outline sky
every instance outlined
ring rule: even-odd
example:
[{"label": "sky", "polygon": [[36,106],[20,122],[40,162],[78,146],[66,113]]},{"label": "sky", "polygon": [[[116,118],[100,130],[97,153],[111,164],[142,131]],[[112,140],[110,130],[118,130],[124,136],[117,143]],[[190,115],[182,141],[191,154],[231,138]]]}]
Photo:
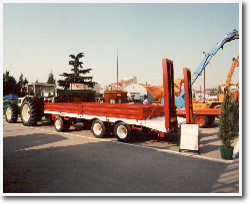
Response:
[{"label": "sky", "polygon": [[[64,78],[60,76],[63,72],[70,73],[72,68],[69,64],[71,54],[76,55],[82,51],[85,55],[81,59],[84,69],[92,68],[91,72],[85,76],[92,76],[94,81],[104,86],[116,82],[117,78],[117,47],[118,49],[119,81],[125,77],[136,76],[138,83],[157,85],[162,84],[162,58],[172,59],[174,66],[174,79],[183,78],[183,67],[191,69],[191,75],[198,68],[204,57],[203,52],[208,52],[218,44],[226,34],[234,29],[238,30],[241,38],[241,5],[238,1],[233,1],[237,3],[134,3],[120,4],[76,3],[20,4],[14,3],[3,3],[3,72],[8,71],[18,81],[21,74],[30,82],[46,82],[51,71],[57,80]],[[224,44],[224,48],[219,50],[206,68],[205,77],[205,88],[217,88],[218,84],[225,83],[232,61],[241,51],[241,39]],[[202,74],[193,85],[194,90],[204,86],[204,78]],[[235,69],[232,82],[239,82],[241,75],[241,66]]]}]

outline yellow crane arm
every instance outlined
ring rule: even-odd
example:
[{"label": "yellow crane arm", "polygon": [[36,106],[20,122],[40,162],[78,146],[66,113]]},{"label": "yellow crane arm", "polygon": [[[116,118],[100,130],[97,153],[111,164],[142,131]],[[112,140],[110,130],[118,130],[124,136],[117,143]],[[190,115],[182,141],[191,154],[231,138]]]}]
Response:
[{"label": "yellow crane arm", "polygon": [[239,56],[238,54],[236,58],[233,58],[233,61],[230,68],[227,78],[226,82],[225,87],[230,86],[231,80],[235,67],[239,67],[239,63],[238,58],[239,60]]}]

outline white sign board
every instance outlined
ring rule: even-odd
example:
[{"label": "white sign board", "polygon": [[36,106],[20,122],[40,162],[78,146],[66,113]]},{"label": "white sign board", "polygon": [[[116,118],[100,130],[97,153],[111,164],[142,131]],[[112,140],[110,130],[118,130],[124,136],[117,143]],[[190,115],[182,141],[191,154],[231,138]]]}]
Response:
[{"label": "white sign board", "polygon": [[180,149],[196,150],[199,151],[199,128],[198,124],[181,124]]},{"label": "white sign board", "polygon": [[78,84],[74,83],[76,84],[72,83],[71,86],[72,86],[71,89],[74,90],[85,90],[85,88],[84,84]]}]

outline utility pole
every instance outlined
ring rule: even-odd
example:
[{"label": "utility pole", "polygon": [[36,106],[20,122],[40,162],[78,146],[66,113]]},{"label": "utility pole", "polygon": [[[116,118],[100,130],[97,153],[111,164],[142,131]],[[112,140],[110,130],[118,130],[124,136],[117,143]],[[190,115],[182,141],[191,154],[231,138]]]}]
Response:
[{"label": "utility pole", "polygon": [[117,47],[117,92],[118,90],[118,45]]},{"label": "utility pole", "polygon": [[205,67],[204,69],[204,104],[205,102]]},{"label": "utility pole", "polygon": [[[205,67],[204,69],[204,104],[205,102]],[[203,51],[203,55],[204,53],[206,57],[206,52]]]}]

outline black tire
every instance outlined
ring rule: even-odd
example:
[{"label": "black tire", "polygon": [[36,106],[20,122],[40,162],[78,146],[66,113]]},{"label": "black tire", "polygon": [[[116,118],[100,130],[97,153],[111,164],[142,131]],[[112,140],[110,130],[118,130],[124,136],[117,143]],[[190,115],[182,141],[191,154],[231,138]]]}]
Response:
[{"label": "black tire", "polygon": [[69,122],[64,120],[60,117],[56,117],[55,122],[54,120],[54,124],[56,131],[61,132],[66,132],[68,131],[70,127],[70,123]]},{"label": "black tire", "polygon": [[46,120],[47,120],[50,125],[54,124],[54,122],[51,115],[45,115]]},{"label": "black tire", "polygon": [[211,125],[215,120],[215,116],[211,115],[212,116],[208,116],[208,125]]},{"label": "black tire", "polygon": [[16,122],[18,118],[18,107],[14,104],[9,104],[6,108],[5,117],[7,122],[10,123],[16,123]]},{"label": "black tire", "polygon": [[114,133],[118,140],[123,142],[129,140],[131,136],[131,131],[132,133],[131,127],[127,124],[123,122],[120,122],[116,124],[114,128]]},{"label": "black tire", "polygon": [[[218,105],[213,108],[221,108],[221,105]],[[215,116],[218,118],[219,118],[220,115]]]},{"label": "black tire", "polygon": [[106,128],[104,124],[101,120],[97,119],[93,121],[91,126],[91,130],[94,136],[98,138],[103,138],[105,134],[106,130]]},{"label": "black tire", "polygon": [[38,121],[42,119],[44,116],[44,99],[42,98],[38,99],[36,99],[37,103],[36,101],[37,105],[37,108],[36,106],[37,112],[37,119]]},{"label": "black tire", "polygon": [[39,106],[36,100],[34,99],[26,99],[28,100],[24,100],[21,106],[21,117],[23,124],[23,125],[28,126],[35,126],[37,124],[38,118],[38,110]]}]

